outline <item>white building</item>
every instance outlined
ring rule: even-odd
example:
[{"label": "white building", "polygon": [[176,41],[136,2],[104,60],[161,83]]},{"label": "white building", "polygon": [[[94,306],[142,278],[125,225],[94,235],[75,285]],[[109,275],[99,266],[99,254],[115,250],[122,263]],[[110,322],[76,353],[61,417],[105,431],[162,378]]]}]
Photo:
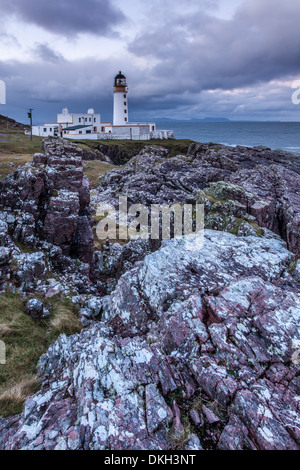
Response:
[{"label": "white building", "polygon": [[126,78],[120,71],[114,81],[114,98],[113,123],[109,122],[101,122],[101,114],[96,114],[93,108],[89,109],[87,113],[70,113],[68,109],[64,108],[61,114],[57,115],[56,123],[46,123],[40,126],[33,126],[33,135],[45,137],[50,136],[59,136],[72,139],[115,140],[139,140],[162,139],[171,139],[175,137],[173,131],[163,130],[156,130],[156,123],[130,123],[128,115],[128,90]]},{"label": "white building", "polygon": [[94,109],[90,109],[85,113],[70,113],[68,109],[64,108],[61,114],[57,114],[57,119],[56,123],[46,123],[41,126],[33,126],[33,135],[45,137],[48,136],[63,136],[71,135],[73,139],[73,135],[78,135],[82,137],[82,135],[97,135],[101,127],[101,118],[100,114],[95,114]]}]

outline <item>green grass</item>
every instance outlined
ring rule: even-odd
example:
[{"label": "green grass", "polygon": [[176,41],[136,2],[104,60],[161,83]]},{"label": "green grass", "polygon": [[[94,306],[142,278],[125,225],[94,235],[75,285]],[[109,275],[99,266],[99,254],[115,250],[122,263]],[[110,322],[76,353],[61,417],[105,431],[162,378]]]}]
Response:
[{"label": "green grass", "polygon": [[24,166],[27,162],[31,162],[33,157],[34,153],[41,152],[42,148],[41,146],[42,142],[42,138],[34,136],[32,142],[29,136],[25,136],[23,129],[17,129],[7,130],[0,126],[0,181],[16,170],[18,166]]},{"label": "green grass", "polygon": [[27,162],[31,162],[32,160],[32,155],[30,154],[6,154],[2,154],[0,151],[0,180],[4,179],[10,174],[14,173],[19,166],[24,166]]},{"label": "green grass", "polygon": [[84,172],[87,177],[89,180],[90,184],[90,188],[93,189],[97,187],[99,183],[98,181],[100,176],[101,176],[108,171],[109,171],[115,168],[120,168],[120,166],[115,166],[105,162],[97,160],[92,160],[94,161],[85,161],[84,164]]},{"label": "green grass", "polygon": [[42,138],[34,136],[32,141],[30,140],[30,136],[25,136],[24,131],[17,129],[19,130],[4,131],[0,131],[0,140],[4,140],[6,141],[0,142],[0,154],[29,154],[33,155],[37,152],[41,152]]},{"label": "green grass", "polygon": [[22,243],[18,241],[14,240],[15,245],[20,249],[23,253],[32,254],[37,252],[37,250],[25,245]]},{"label": "green grass", "polygon": [[36,378],[37,364],[41,356],[62,332],[68,335],[81,331],[81,326],[77,318],[75,308],[69,299],[57,297],[48,302],[51,315],[48,320],[33,320],[24,312],[24,302],[18,293],[8,291],[0,295],[0,339],[6,344],[6,365],[0,365],[0,416],[6,417],[21,412],[26,398],[36,392],[41,384]]}]

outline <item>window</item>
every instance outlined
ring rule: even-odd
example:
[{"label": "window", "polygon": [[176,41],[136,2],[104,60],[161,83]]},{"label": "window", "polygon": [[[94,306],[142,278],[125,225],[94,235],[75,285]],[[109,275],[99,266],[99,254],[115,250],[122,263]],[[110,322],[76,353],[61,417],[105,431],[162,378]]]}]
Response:
[{"label": "window", "polygon": [[94,124],[96,122],[96,118],[94,118]]},{"label": "window", "polygon": [[43,132],[47,132],[47,128],[45,128],[44,127]]},{"label": "window", "polygon": [[81,123],[81,118],[79,118],[79,123]]},{"label": "window", "polygon": [[101,127],[101,132],[105,132],[105,127]]},{"label": "window", "polygon": [[79,131],[79,134],[82,134],[82,131]]},{"label": "window", "polygon": [[127,122],[127,118],[125,116],[125,122]]},{"label": "window", "polygon": [[124,102],[124,106],[128,105],[126,104],[128,103]]},{"label": "window", "polygon": [[87,118],[85,118],[85,122],[87,122]]},{"label": "window", "polygon": [[152,126],[152,131],[155,131],[155,126]]},{"label": "window", "polygon": [[87,130],[86,133],[87,134],[91,134],[91,130]]},{"label": "window", "polygon": [[52,132],[52,128],[50,128],[49,131]]},{"label": "window", "polygon": [[124,99],[126,99],[126,94],[123,95]]},{"label": "window", "polygon": [[89,122],[93,121],[91,120],[93,119],[89,118]]},{"label": "window", "polygon": [[94,132],[97,132],[97,127],[92,128],[94,129]]}]

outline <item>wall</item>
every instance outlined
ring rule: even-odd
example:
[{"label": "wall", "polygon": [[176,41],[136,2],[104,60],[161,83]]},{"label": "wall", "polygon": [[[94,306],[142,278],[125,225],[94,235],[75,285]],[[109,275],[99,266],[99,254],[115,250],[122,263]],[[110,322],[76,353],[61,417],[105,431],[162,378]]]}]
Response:
[{"label": "wall", "polygon": [[[77,113],[75,114],[73,114],[73,125],[81,125],[90,124],[97,127],[99,130],[101,123],[101,118],[100,114],[96,114],[92,115],[91,114],[87,114],[81,113],[83,114]],[[95,123],[94,120],[94,119],[96,119]],[[78,120],[81,119],[81,121]],[[87,121],[84,120],[87,119]],[[91,122],[90,120],[91,118]]]},{"label": "wall", "polygon": [[98,136],[100,135],[98,134],[71,134],[73,135],[69,134],[67,135],[63,135],[63,139],[81,140],[99,140],[103,138]]},{"label": "wall", "polygon": [[150,138],[153,139],[165,140],[170,139],[175,139],[174,132],[175,131],[169,130],[157,130],[155,131],[150,133]]},{"label": "wall", "polygon": [[[54,136],[54,128],[57,127],[54,123],[53,125],[49,125],[35,126],[32,127],[32,132],[34,136],[42,136],[40,137]],[[47,129],[46,133],[45,131],[44,133],[44,129]],[[52,129],[51,133],[50,130],[50,129]]]},{"label": "wall", "polygon": [[67,123],[72,124],[73,122],[73,118],[72,114],[68,113],[70,114],[58,114],[57,117],[57,123]]}]

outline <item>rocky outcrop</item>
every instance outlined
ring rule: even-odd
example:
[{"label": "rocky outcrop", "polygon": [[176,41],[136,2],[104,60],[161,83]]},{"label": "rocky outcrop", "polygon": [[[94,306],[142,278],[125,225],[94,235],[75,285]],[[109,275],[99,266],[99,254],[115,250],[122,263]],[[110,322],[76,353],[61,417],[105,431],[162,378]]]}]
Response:
[{"label": "rocky outcrop", "polygon": [[33,298],[28,301],[25,308],[25,312],[34,320],[39,319],[43,319],[47,318],[51,315],[50,314],[48,309],[44,307],[43,302],[42,302],[38,299]]},{"label": "rocky outcrop", "polygon": [[91,260],[93,249],[92,221],[89,211],[89,183],[83,172],[82,151],[76,146],[57,139],[47,139],[44,143],[44,154],[35,154],[33,163],[19,169],[0,183],[0,209],[9,214],[7,220],[9,231],[13,238],[27,245],[34,247],[38,244],[38,240],[43,240],[62,249],[62,253],[67,256],[71,255],[85,261]]},{"label": "rocky outcrop", "polygon": [[106,202],[118,206],[118,195],[127,195],[129,204],[134,204],[138,203],[147,205],[179,202],[183,202],[195,195],[206,186],[208,181],[217,181],[226,178],[226,171],[218,168],[205,168],[193,157],[180,156],[167,158],[168,152],[166,149],[147,146],[143,149],[140,154],[133,158],[121,169],[115,169],[106,174],[101,178],[101,182],[97,190],[98,194],[93,196],[91,201],[94,207],[101,202]]},{"label": "rocky outcrop", "polygon": [[[96,160],[101,161],[112,164],[112,162],[110,158],[105,154],[107,153],[103,153],[99,150],[92,147],[90,149],[86,147],[86,142],[82,142],[82,157],[84,161],[94,161]],[[98,147],[101,148],[101,147],[102,146]]]},{"label": "rocky outcrop", "polygon": [[[16,288],[24,295],[38,294],[46,298],[50,298],[58,294],[66,295],[87,293],[93,294],[97,293],[97,289],[90,279],[90,269],[89,265],[67,257],[62,254],[62,249],[49,243],[37,240],[38,246],[43,251],[29,250],[25,247],[16,245],[9,233],[9,225],[5,220],[11,222],[11,217],[9,213],[0,211],[0,292],[10,289],[15,290]],[[25,250],[33,252],[25,252],[21,250]]]},{"label": "rocky outcrop", "polygon": [[[49,297],[59,293],[68,295],[71,291],[75,294],[95,294],[97,290],[90,278],[90,267],[88,263],[92,260],[94,249],[94,239],[92,229],[93,221],[89,206],[90,196],[89,183],[83,172],[82,152],[77,146],[58,139],[48,139],[43,143],[44,153],[34,155],[33,163],[20,168],[0,183],[0,246],[2,255],[0,261],[0,291],[16,288],[25,295],[37,293]],[[54,277],[55,272],[60,275],[58,282]]]},{"label": "rocky outcrop", "polygon": [[23,414],[18,417],[0,421],[0,445],[2,449],[168,449],[173,448],[214,449],[299,449],[299,434],[297,390],[300,384],[296,366],[291,359],[295,342],[300,339],[297,325],[299,321],[300,299],[296,284],[288,272],[294,257],[279,240],[250,237],[239,238],[231,234],[207,230],[203,247],[198,236],[163,242],[163,246],[122,276],[111,295],[103,298],[98,313],[102,318],[101,322],[92,324],[79,334],[69,338],[62,336],[40,360],[40,373],[43,379],[42,391],[27,400]]},{"label": "rocky outcrop", "polygon": [[122,165],[127,162],[135,155],[134,152],[130,151],[131,150],[126,151],[122,149],[119,145],[110,145],[100,144],[98,150],[102,159],[109,159],[109,161],[116,165]]},{"label": "rocky outcrop", "polygon": [[247,212],[255,217],[259,225],[263,226],[280,235],[287,242],[288,248],[300,257],[300,177],[293,172],[288,170],[282,166],[274,165],[267,167],[258,165],[254,170],[242,170],[231,176],[231,182],[240,185],[244,190],[244,194]]},{"label": "rocky outcrop", "polygon": [[123,274],[134,266],[136,262],[141,261],[150,253],[157,250],[160,245],[160,241],[148,239],[144,240],[140,239],[132,240],[122,246],[117,243],[112,244],[108,242],[104,244],[102,251],[95,251],[91,265],[91,279],[98,285],[100,290],[102,285],[102,293],[110,293],[116,286],[118,280],[121,276]]},{"label": "rocky outcrop", "polygon": [[[229,225],[231,231],[234,221],[230,220],[220,224],[219,216],[229,211],[233,216],[248,216],[260,226],[264,227],[281,236],[288,243],[288,248],[299,256],[300,244],[300,178],[296,171],[300,172],[299,161],[291,153],[289,158],[285,152],[262,149],[231,148],[225,146],[193,144],[186,156],[168,157],[167,149],[148,146],[143,149],[139,155],[133,158],[121,169],[115,169],[103,176],[96,193],[91,200],[94,209],[103,202],[118,206],[118,195],[127,195],[129,205],[139,203],[147,205],[156,204],[169,204],[201,201],[206,205],[206,226],[223,230]],[[215,203],[220,202],[217,218],[211,219],[211,212],[215,212],[216,206],[211,209],[211,199],[203,200],[203,190],[205,198],[213,196]],[[235,207],[233,211],[228,207],[228,203]]]},{"label": "rocky outcrop", "polygon": [[[204,238],[199,234],[174,240],[132,240],[125,244],[105,243],[100,251],[93,251],[88,183],[83,174],[82,151],[72,144],[51,138],[44,143],[44,153],[35,155],[33,164],[18,170],[0,184],[0,291],[10,288],[19,290],[23,296],[26,313],[36,322],[50,315],[47,307],[55,295],[68,296],[78,308],[80,320],[84,328],[80,334],[68,337],[61,335],[40,360],[39,373],[42,384],[40,391],[27,400],[22,415],[0,420],[0,449],[97,449],[101,450],[166,449],[200,450],[205,449],[300,449],[298,361],[300,301],[299,232],[299,178],[296,163],[283,152],[271,152],[267,149],[230,148],[213,144],[191,146],[188,154],[171,157],[165,148],[147,146],[124,166],[103,176],[90,202],[94,209],[102,202],[118,205],[118,195],[127,195],[129,203],[162,204],[201,202],[205,205],[206,229]],[[26,253],[21,243],[34,249]]]},{"label": "rocky outcrop", "polygon": [[4,290],[6,285],[6,281],[9,273],[10,252],[8,248],[0,246],[0,292]]},{"label": "rocky outcrop", "polygon": [[[234,165],[240,169],[252,169],[259,165],[269,166],[276,164],[282,165],[286,168],[294,171],[299,174],[300,172],[300,163],[298,154],[278,149],[279,150],[272,150],[266,147],[260,146],[252,148],[240,146],[234,147],[212,143],[202,144],[194,143],[189,147],[188,155],[193,156],[193,155],[202,160],[204,164],[219,166],[232,166]],[[215,160],[215,164],[211,162]]]}]

